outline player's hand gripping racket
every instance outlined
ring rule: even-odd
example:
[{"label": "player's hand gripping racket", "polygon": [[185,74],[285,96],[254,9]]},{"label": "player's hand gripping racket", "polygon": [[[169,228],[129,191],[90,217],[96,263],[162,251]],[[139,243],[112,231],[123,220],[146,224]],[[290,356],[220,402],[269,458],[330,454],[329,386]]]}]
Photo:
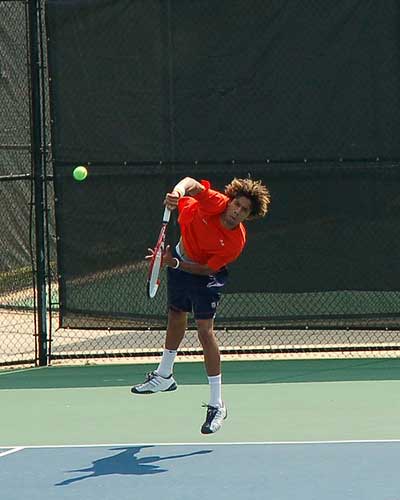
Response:
[{"label": "player's hand gripping racket", "polygon": [[170,217],[171,211],[166,207],[165,207],[162,224],[158,239],[151,258],[147,283],[147,294],[149,298],[154,298],[156,294],[159,287],[160,282],[159,275],[162,263],[163,253],[164,253],[165,239],[167,227]]}]

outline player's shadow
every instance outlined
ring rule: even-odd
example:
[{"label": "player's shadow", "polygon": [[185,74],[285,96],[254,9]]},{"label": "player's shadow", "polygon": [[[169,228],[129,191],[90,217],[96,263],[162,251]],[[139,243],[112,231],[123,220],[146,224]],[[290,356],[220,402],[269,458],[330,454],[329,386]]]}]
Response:
[{"label": "player's shadow", "polygon": [[56,486],[64,486],[86,479],[109,475],[142,475],[163,473],[169,470],[155,464],[162,461],[171,460],[211,453],[213,450],[203,450],[182,454],[171,455],[162,457],[157,455],[140,457],[136,456],[142,449],[154,447],[150,446],[125,447],[121,448],[111,448],[111,451],[120,451],[120,453],[93,461],[92,466],[85,468],[66,471],[72,473],[88,473],[83,475],[65,480],[56,484]]}]

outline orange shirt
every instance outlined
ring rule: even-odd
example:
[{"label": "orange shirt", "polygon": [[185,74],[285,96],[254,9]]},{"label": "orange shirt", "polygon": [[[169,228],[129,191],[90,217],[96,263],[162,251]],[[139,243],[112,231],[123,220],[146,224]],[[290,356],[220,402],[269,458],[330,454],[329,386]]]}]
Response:
[{"label": "orange shirt", "polygon": [[220,214],[225,211],[229,198],[225,195],[212,189],[208,181],[202,180],[201,184],[206,188],[194,197],[185,196],[179,199],[178,204],[179,215],[178,220],[180,227],[183,244],[188,257],[195,262],[208,265],[212,270],[216,271],[239,257],[246,243],[246,230],[242,222],[234,229],[225,228],[220,221]]}]

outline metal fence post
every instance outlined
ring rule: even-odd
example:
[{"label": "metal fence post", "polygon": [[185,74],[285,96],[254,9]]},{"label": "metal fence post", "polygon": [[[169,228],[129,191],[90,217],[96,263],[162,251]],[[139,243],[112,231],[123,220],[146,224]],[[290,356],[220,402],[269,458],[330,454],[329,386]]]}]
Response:
[{"label": "metal fence post", "polygon": [[36,276],[37,324],[38,360],[39,366],[47,365],[47,321],[46,280],[46,260],[45,227],[44,185],[46,181],[44,155],[44,120],[41,103],[43,98],[42,87],[40,51],[39,47],[41,42],[40,35],[40,0],[29,0],[30,62],[31,96],[31,146],[34,181],[34,189],[36,252]]}]

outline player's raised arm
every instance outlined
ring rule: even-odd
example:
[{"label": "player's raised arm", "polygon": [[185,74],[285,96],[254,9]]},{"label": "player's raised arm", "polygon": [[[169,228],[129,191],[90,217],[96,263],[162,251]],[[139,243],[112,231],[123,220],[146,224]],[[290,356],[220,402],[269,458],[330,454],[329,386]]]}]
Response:
[{"label": "player's raised arm", "polygon": [[171,191],[171,192],[166,194],[165,200],[165,204],[171,211],[177,208],[178,201],[180,197],[187,195],[194,196],[204,190],[204,186],[200,182],[190,177],[186,177],[178,182],[175,186]]}]

